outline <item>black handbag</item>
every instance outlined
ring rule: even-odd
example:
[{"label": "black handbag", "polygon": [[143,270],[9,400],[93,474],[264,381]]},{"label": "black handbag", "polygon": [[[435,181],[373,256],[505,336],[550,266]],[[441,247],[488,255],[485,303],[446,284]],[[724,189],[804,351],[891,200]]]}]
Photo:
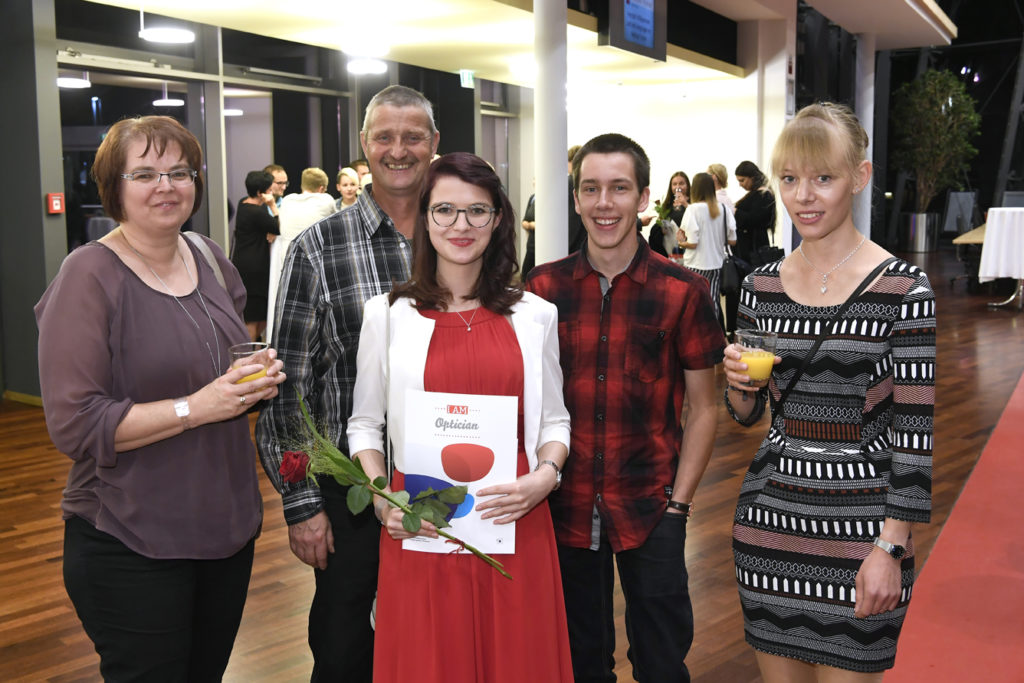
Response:
[{"label": "black handbag", "polygon": [[724,244],[726,253],[723,263],[720,270],[720,287],[722,292],[728,295],[733,295],[738,294],[743,277],[750,271],[749,265],[732,254],[728,241],[727,225],[723,206],[722,212],[723,226],[725,234],[725,240]]}]

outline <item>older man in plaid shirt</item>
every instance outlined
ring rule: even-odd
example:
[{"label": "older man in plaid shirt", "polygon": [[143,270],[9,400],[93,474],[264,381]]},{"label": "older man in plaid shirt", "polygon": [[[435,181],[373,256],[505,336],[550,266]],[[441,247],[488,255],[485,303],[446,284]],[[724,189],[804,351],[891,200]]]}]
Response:
[{"label": "older man in plaid shirt", "polygon": [[[714,366],[721,361],[725,342],[704,280],[651,251],[635,229],[637,213],[646,209],[649,196],[649,161],[641,146],[623,135],[605,134],[586,142],[573,161],[574,201],[588,234],[584,248],[565,259],[533,268],[527,288],[558,306],[561,361],[566,403],[572,417],[571,449],[560,489],[549,498],[559,549],[576,683],[615,681],[612,599],[614,556],[626,604],[626,626],[634,678],[641,682],[664,683],[690,680],[684,661],[694,634],[685,563],[685,534],[693,496],[711,454],[717,421]],[[685,431],[680,424],[684,395],[688,400]]]}]

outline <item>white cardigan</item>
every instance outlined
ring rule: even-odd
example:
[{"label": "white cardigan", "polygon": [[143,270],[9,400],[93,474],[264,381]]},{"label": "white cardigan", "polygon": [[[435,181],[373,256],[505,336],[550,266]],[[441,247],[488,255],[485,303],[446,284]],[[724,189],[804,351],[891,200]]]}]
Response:
[{"label": "white cardigan", "polygon": [[[371,298],[365,305],[357,361],[357,374],[353,397],[353,412],[348,422],[347,433],[350,455],[368,449],[384,452],[383,433],[385,425],[384,384],[387,372],[385,349],[389,350],[391,375],[390,379],[387,427],[395,450],[395,467],[404,472],[404,432],[405,388],[424,390],[423,378],[427,353],[435,322],[423,316],[414,307],[410,298],[402,297],[390,309],[390,345],[385,341],[387,298],[385,294]],[[524,426],[525,448],[531,471],[536,467],[538,446],[553,441],[563,443],[568,450],[570,434],[569,414],[564,404],[557,331],[557,308],[552,304],[528,292],[513,306],[511,320],[522,353],[524,368]]]}]

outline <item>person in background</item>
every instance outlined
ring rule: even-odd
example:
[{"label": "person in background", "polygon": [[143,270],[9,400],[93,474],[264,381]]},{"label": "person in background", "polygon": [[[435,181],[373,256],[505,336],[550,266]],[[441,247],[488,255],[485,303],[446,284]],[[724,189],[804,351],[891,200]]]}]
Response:
[{"label": "person in background", "polygon": [[360,178],[360,194],[365,191],[371,185],[373,181],[373,177],[372,173],[367,173],[363,174]]},{"label": "person in background", "polygon": [[[753,647],[765,683],[854,681],[880,683],[884,670],[893,667],[899,633],[910,602],[915,575],[911,524],[929,521],[935,387],[935,297],[923,270],[890,254],[859,231],[853,221],[853,200],[871,179],[871,163],[865,158],[869,139],[853,113],[845,106],[825,103],[805,107],[784,127],[772,154],[771,169],[779,181],[779,195],[803,242],[780,263],[760,267],[744,279],[738,319],[739,329],[778,330],[775,365],[767,388],[748,387],[748,367],[735,343],[726,348],[726,408],[745,427],[758,423],[770,394],[772,406],[769,429],[744,478],[734,516],[733,541],[736,574],[747,642]],[[832,322],[841,306],[863,281],[868,287],[842,317]],[[824,339],[811,358],[805,356],[818,339]]]},{"label": "person in background", "polygon": [[360,158],[351,161],[348,166],[356,171],[361,186],[363,176],[370,172],[370,167],[366,159]]},{"label": "person in background", "polygon": [[735,209],[734,205],[726,190],[728,183],[728,173],[726,167],[722,164],[714,163],[709,166],[707,171],[712,177],[714,182],[716,193],[716,198],[719,204],[723,206],[729,213],[734,213]]},{"label": "person in background", "polygon": [[263,170],[272,175],[273,179],[271,190],[278,208],[279,207],[289,184],[287,174],[283,166],[276,164],[271,164],[266,166]]},{"label": "person in background", "polygon": [[568,192],[569,196],[568,207],[568,253],[574,253],[582,247],[586,239],[587,235],[583,222],[575,206],[574,194],[575,190],[572,173],[573,160],[581,145],[574,145],[568,149]]},{"label": "person in background", "polygon": [[339,192],[340,196],[335,202],[335,210],[339,211],[354,204],[360,191],[359,176],[357,172],[351,167],[344,167],[338,172],[336,183],[336,187]]},{"label": "person in background", "polygon": [[719,297],[720,289],[720,271],[726,255],[725,248],[726,244],[732,245],[736,244],[736,228],[733,214],[718,204],[712,177],[706,173],[696,173],[691,188],[691,202],[684,214],[681,228],[678,233],[678,239],[683,252],[683,265],[708,280],[712,302],[721,322]]},{"label": "person in background", "polygon": [[279,472],[283,454],[308,437],[296,418],[300,414],[297,391],[304,397],[313,416],[343,453],[350,454],[345,433],[351,410],[364,302],[409,279],[412,238],[423,182],[439,140],[431,104],[421,93],[403,86],[391,86],[375,94],[367,105],[360,140],[376,180],[351,208],[333,214],[302,233],[289,248],[280,282],[275,339],[290,374],[281,394],[261,412],[255,432],[264,469],[281,494],[292,552],[315,571],[316,587],[309,619],[309,642],[314,658],[312,681],[338,683],[371,681],[374,637],[368,619],[376,590],[380,526],[370,509],[353,517],[346,505],[347,490],[330,478],[321,478],[319,487],[307,481],[285,484]]},{"label": "person in background", "polygon": [[[752,266],[762,265],[759,249],[770,245],[769,234],[774,230],[775,220],[775,199],[766,177],[752,161],[743,161],[737,166],[735,174],[738,183],[747,193],[735,203],[735,218],[737,237],[733,252],[739,259]],[[739,292],[725,292],[726,329],[731,333],[735,331],[739,297]],[[741,279],[747,273],[740,272]]]},{"label": "person in background", "polygon": [[535,264],[535,194],[531,194],[525,211],[524,211],[521,225],[527,234],[521,277],[524,280]]},{"label": "person in background", "polygon": [[247,292],[244,317],[252,342],[260,339],[266,326],[270,267],[270,246],[279,233],[279,210],[271,189],[274,182],[272,175],[265,171],[252,171],[247,174],[245,183],[248,196],[239,203],[235,223],[235,243],[231,261],[240,273]]},{"label": "person in background", "polygon": [[328,178],[325,172],[318,168],[312,167],[304,170],[301,176],[301,193],[293,193],[284,198],[279,208],[279,223],[280,233],[271,245],[270,254],[270,267],[265,339],[272,340],[276,302],[280,277],[287,249],[294,238],[311,225],[336,212],[333,198],[326,193]]},{"label": "person in background", "polygon": [[669,185],[664,198],[661,202],[661,206],[670,208],[669,212],[665,219],[659,221],[654,213],[650,216],[654,218],[650,231],[648,240],[652,250],[661,255],[667,257],[673,253],[678,244],[677,239],[677,233],[687,206],[689,205],[690,183],[689,178],[685,172],[677,171],[671,176]]},{"label": "person in background", "polygon": [[36,307],[41,392],[47,426],[55,446],[72,460],[61,503],[64,520],[63,574],[68,595],[100,658],[100,673],[106,681],[221,681],[243,612],[262,511],[246,412],[275,394],[284,377],[281,361],[272,360],[265,377],[238,383],[264,366],[250,363],[231,368],[229,346],[249,340],[240,314],[247,295],[238,273],[213,240],[195,235],[203,250],[179,233],[183,223],[200,208],[204,183],[202,154],[198,140],[172,117],[148,116],[117,121],[102,139],[93,168],[105,212],[120,223],[112,232],[71,252]]},{"label": "person in background", "polygon": [[[560,489],[549,497],[558,545],[576,683],[613,681],[615,633],[612,599],[615,561],[626,604],[628,651],[635,678],[644,683],[673,683],[690,680],[684,661],[693,639],[693,619],[685,557],[686,526],[695,492],[710,457],[716,429],[715,365],[720,362],[725,341],[715,318],[705,280],[653,253],[636,230],[636,217],[648,203],[650,164],[644,149],[624,135],[605,134],[588,141],[574,158],[575,204],[588,234],[584,249],[561,260],[536,266],[527,281],[527,289],[556,305],[566,404],[572,417],[571,446]],[[685,433],[679,424],[685,399],[688,403]]]},{"label": "person in background", "polygon": [[[473,681],[492,683],[573,683],[556,543],[546,496],[556,487],[569,449],[569,415],[563,402],[555,306],[523,290],[516,280],[515,215],[497,175],[483,159],[466,152],[445,155],[431,165],[422,196],[414,241],[414,263],[411,281],[367,302],[361,336],[352,415],[348,423],[348,443],[370,477],[388,477],[384,456],[384,433],[395,445],[395,469],[390,486],[405,489],[406,390],[518,397],[518,409],[507,416],[517,423],[515,480],[477,490],[477,508],[488,523],[515,524],[514,552],[495,556],[513,578],[511,582],[472,554],[419,552],[403,548],[401,540],[417,535],[437,538],[435,526],[425,522],[415,534],[403,528],[403,513],[378,497],[374,508],[382,523],[374,666],[374,683]],[[431,596],[444,596],[442,609]]]}]

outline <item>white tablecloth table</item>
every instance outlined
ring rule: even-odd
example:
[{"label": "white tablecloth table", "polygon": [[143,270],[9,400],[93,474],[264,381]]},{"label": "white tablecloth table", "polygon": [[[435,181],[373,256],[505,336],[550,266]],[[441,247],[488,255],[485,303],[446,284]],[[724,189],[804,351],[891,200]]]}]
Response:
[{"label": "white tablecloth table", "polygon": [[987,225],[978,273],[979,282],[985,282],[998,278],[1010,277],[1018,281],[1016,293],[1004,302],[989,305],[1007,305],[1017,298],[1019,307],[1024,306],[1024,298],[1021,291],[1024,278],[1024,208],[991,208],[988,212],[986,225]]}]

